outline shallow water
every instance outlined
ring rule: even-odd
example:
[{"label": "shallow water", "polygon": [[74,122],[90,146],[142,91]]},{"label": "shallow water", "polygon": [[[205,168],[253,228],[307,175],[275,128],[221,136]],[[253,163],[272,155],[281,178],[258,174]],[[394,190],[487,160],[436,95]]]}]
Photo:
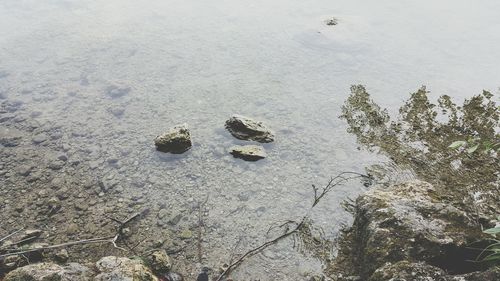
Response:
[{"label": "shallow water", "polygon": [[[23,102],[16,114],[37,123],[43,129],[24,136],[22,147],[40,152],[36,161],[45,162],[44,143],[34,145],[30,139],[41,133],[59,132],[54,150],[64,152],[70,159],[78,159],[96,178],[119,183],[113,192],[93,196],[117,209],[140,196],[137,209],[150,207],[151,233],[157,232],[156,213],[163,208],[171,215],[182,214],[187,218],[174,226],[164,226],[178,232],[188,228],[195,231],[199,219],[195,207],[209,197],[204,212],[203,263],[215,268],[227,261],[237,243],[241,252],[262,240],[263,235],[274,222],[303,214],[312,202],[311,184],[322,185],[333,175],[346,170],[363,172],[365,167],[386,159],[357,149],[355,138],[347,133],[345,122],[339,119],[341,105],[348,95],[350,84],[362,83],[381,105],[394,109],[424,83],[434,95],[448,94],[458,101],[486,89],[496,92],[500,84],[500,22],[498,1],[254,1],[104,1],[24,1],[2,0],[0,4],[0,93],[3,100]],[[308,273],[321,273],[321,262],[290,249],[288,243],[283,243],[251,259],[235,274],[236,278],[301,280]],[[269,158],[255,163],[235,159],[226,151],[231,145],[245,143],[232,138],[224,129],[224,121],[236,112],[265,122],[276,132],[277,142],[265,145]],[[327,237],[334,237],[341,223],[349,222],[349,215],[343,211],[339,203],[364,191],[362,185],[353,181],[332,193],[313,213],[315,224],[324,230]],[[155,151],[152,139],[178,123],[188,123],[193,137],[194,147],[183,155],[166,155]],[[196,274],[196,251],[194,247],[183,257],[192,260],[192,274]],[[131,88],[120,96],[109,95],[109,86]],[[334,16],[339,25],[329,26],[324,22]],[[15,166],[7,164],[1,168],[8,174]],[[9,128],[8,122],[4,122],[1,129]],[[53,172],[64,174],[64,169]]]}]

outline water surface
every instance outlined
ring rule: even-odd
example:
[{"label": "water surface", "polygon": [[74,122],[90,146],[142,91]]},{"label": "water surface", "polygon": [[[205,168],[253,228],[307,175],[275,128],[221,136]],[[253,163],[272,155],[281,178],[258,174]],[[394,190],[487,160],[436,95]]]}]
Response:
[{"label": "water surface", "polygon": [[[74,237],[89,235],[88,224],[108,211],[117,215],[147,208],[151,211],[141,223],[141,235],[148,239],[144,246],[149,247],[160,237],[168,237],[169,243],[188,247],[176,257],[179,268],[188,274],[196,274],[201,263],[216,269],[228,260],[237,244],[239,254],[263,241],[265,232],[273,222],[302,215],[311,203],[311,184],[322,185],[333,175],[346,170],[363,172],[365,166],[387,160],[358,149],[355,138],[347,133],[345,122],[339,119],[341,105],[348,95],[350,84],[362,83],[381,105],[394,109],[424,83],[434,95],[448,94],[458,101],[487,89],[495,93],[500,85],[500,22],[498,1],[250,1],[91,1],[25,1],[3,0],[0,6],[0,102],[21,102],[14,118],[0,124],[4,133],[17,127],[36,127],[22,133],[22,143],[15,148],[2,148],[6,154],[19,150],[2,167],[6,210],[13,210],[12,203],[19,195],[19,186],[30,195],[55,179],[75,177],[80,173],[91,180],[72,200],[76,202],[97,202],[84,212],[67,207],[49,226],[69,220],[81,227]],[[236,273],[235,278],[271,280],[299,280],[321,272],[321,262],[290,249],[290,243],[283,243],[252,259]],[[268,159],[253,163],[235,159],[226,151],[231,145],[245,143],[231,137],[224,129],[224,121],[234,113],[246,115],[265,122],[276,132],[276,142],[265,145]],[[339,205],[344,199],[356,197],[365,188],[356,181],[341,187],[324,200],[313,214],[315,225],[323,229],[326,237],[335,237],[339,227],[351,219]],[[155,151],[152,139],[178,123],[188,123],[195,145],[184,155],[166,155]],[[208,198],[201,213],[203,224],[203,260],[199,264],[196,237],[185,240],[178,237],[183,230],[191,229],[196,236],[200,215],[196,208]],[[31,165],[34,172],[45,174],[41,180],[29,181],[16,173],[20,165]],[[61,169],[47,169],[59,153],[64,153],[70,161],[78,158],[77,165],[67,164]],[[182,219],[175,225],[162,223],[165,213],[168,218],[181,215]],[[99,181],[112,182],[113,187],[105,192],[100,191]],[[48,134],[49,140],[36,144],[39,134]],[[337,25],[329,26],[324,22],[333,17],[339,20]],[[13,219],[4,229],[13,229],[20,219]],[[56,237],[69,239],[62,226]],[[109,94],[112,87],[123,90],[118,94]],[[16,161],[16,155],[24,155],[23,161]]]}]

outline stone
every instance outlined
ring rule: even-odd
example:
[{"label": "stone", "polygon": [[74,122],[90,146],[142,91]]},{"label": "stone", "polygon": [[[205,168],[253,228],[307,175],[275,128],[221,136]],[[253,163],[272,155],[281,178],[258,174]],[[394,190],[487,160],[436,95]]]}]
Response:
[{"label": "stone", "polygon": [[235,138],[243,140],[254,141],[265,143],[273,142],[275,137],[273,132],[265,125],[261,122],[259,122],[247,117],[239,115],[234,115],[226,121],[225,126],[226,128]]},{"label": "stone", "polygon": [[159,210],[158,213],[158,218],[161,219],[165,218],[168,214],[168,211],[165,209],[163,208]]},{"label": "stone", "polygon": [[65,161],[61,160],[58,159],[58,160],[51,161],[49,165],[49,168],[53,170],[58,170],[63,169],[61,168],[65,165]]},{"label": "stone", "polygon": [[61,153],[57,155],[57,159],[65,162],[68,160],[68,156],[66,155],[67,154]]},{"label": "stone", "polygon": [[33,239],[40,237],[43,232],[42,230],[38,229],[26,229],[28,230],[24,230],[20,239],[20,241],[24,240]]},{"label": "stone", "polygon": [[[171,271],[165,274],[164,273],[162,280],[171,281],[182,281],[184,280],[182,275],[176,272],[173,272]],[[229,279],[225,279],[227,280],[229,281]]]},{"label": "stone", "polygon": [[500,268],[492,268],[483,272],[474,272],[466,274],[453,276],[447,275],[445,271],[437,267],[429,265],[423,262],[418,262],[400,261],[395,263],[388,262],[376,270],[368,280],[369,281],[405,280],[410,281],[427,281],[431,280],[444,281],[472,281],[495,280],[500,280]]},{"label": "stone", "polygon": [[179,238],[180,238],[184,240],[190,239],[194,236],[193,235],[192,231],[188,229],[185,229],[180,233]]},{"label": "stone", "polygon": [[37,263],[18,268],[8,273],[3,280],[6,281],[77,281],[88,281],[92,280],[92,271],[88,268],[80,264],[74,263],[70,263],[66,265],[59,265],[52,263]]},{"label": "stone", "polygon": [[154,142],[157,150],[163,152],[167,153],[180,154],[185,152],[191,148],[192,144],[190,132],[186,124],[182,124],[172,128],[167,132],[155,138]]},{"label": "stone", "polygon": [[0,263],[0,271],[5,270],[9,271],[19,267],[22,266],[27,265],[28,262],[26,258],[20,255],[13,255],[15,256],[11,256],[5,257],[3,261],[1,262]]},{"label": "stone", "polygon": [[[420,276],[436,276],[436,280],[456,280],[452,277],[464,276],[468,273],[481,270],[481,264],[472,262],[480,254],[481,250],[470,249],[470,245],[478,242],[482,237],[486,239],[475,219],[465,211],[443,200],[433,185],[425,182],[415,180],[386,187],[381,185],[373,188],[358,198],[355,203],[355,219],[352,227],[346,230],[340,244],[338,256],[328,271],[332,272],[331,276],[358,276],[363,280],[377,281],[386,280],[432,280],[423,278],[419,279],[409,277],[414,273]],[[334,278],[334,280],[347,280],[344,278]],[[462,280],[477,280],[475,279],[458,279]],[[406,268],[408,275],[402,269]],[[395,266],[400,268],[395,271]]]},{"label": "stone", "polygon": [[129,87],[120,86],[116,85],[111,85],[106,88],[106,93],[109,97],[114,98],[119,98],[124,96],[128,94],[131,90],[131,88]]},{"label": "stone", "polygon": [[157,281],[158,279],[153,273],[141,260],[137,259],[131,259],[123,257],[108,256],[102,258],[96,262],[96,266],[100,273],[93,279],[96,281]]},{"label": "stone", "polygon": [[333,26],[338,24],[338,19],[334,18],[329,18],[331,19],[327,19],[325,22],[325,24],[329,26]]},{"label": "stone", "polygon": [[148,264],[153,271],[158,274],[160,274],[165,273],[170,271],[172,267],[172,263],[171,259],[167,254],[165,250],[157,250],[150,253],[147,257]]},{"label": "stone", "polygon": [[263,159],[267,157],[267,155],[263,147],[254,145],[245,145],[243,146],[234,146],[230,148],[230,152],[233,156],[233,157],[242,159],[246,161],[257,161],[261,159]]},{"label": "stone", "polygon": [[0,123],[2,123],[6,122],[15,118],[17,116],[13,113],[5,113],[0,115]]},{"label": "stone", "polygon": [[65,249],[61,249],[55,253],[53,257],[55,261],[57,261],[59,263],[66,263],[68,261],[69,257],[68,251]]},{"label": "stone", "polygon": [[13,147],[17,146],[21,143],[22,139],[23,133],[19,130],[12,128],[1,126],[0,129],[0,145],[4,146],[5,147]]},{"label": "stone", "polygon": [[41,133],[36,135],[35,135],[32,140],[34,144],[39,144],[46,141],[49,138],[47,134],[43,133]]},{"label": "stone", "polygon": [[120,107],[109,107],[107,111],[116,117],[119,118],[123,117],[125,110],[124,108]]},{"label": "stone", "polygon": [[23,176],[28,176],[31,172],[33,168],[33,166],[29,165],[20,165],[22,166],[18,166],[16,169],[17,174]]},{"label": "stone", "polygon": [[21,108],[24,103],[23,101],[19,100],[8,100],[2,103],[2,108],[11,113],[16,111]]}]

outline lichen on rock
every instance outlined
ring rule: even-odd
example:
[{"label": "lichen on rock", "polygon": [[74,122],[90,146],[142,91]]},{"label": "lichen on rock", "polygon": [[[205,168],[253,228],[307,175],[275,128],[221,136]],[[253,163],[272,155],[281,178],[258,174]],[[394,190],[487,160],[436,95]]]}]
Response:
[{"label": "lichen on rock", "polygon": [[163,152],[176,154],[180,154],[185,152],[191,148],[192,144],[190,132],[186,123],[181,125],[178,125],[172,128],[167,132],[155,138],[154,142],[157,150]]},{"label": "lichen on rock", "polygon": [[444,278],[450,274],[460,275],[484,269],[483,265],[469,261],[479,254],[481,250],[472,250],[467,246],[473,242],[477,242],[478,238],[484,237],[479,226],[476,221],[460,208],[442,202],[436,195],[436,190],[434,186],[425,182],[416,180],[386,187],[379,185],[358,198],[355,204],[355,220],[352,227],[346,231],[336,260],[330,269],[333,276],[337,276],[337,280],[345,280],[338,276],[360,276],[361,280],[393,280],[376,278],[370,279],[372,275],[384,276],[386,270],[393,270],[394,267],[388,267],[387,263],[395,264],[400,262],[423,263],[428,270],[424,275],[433,276],[435,271],[440,273]]},{"label": "lichen on rock", "polygon": [[230,148],[230,154],[231,154],[236,158],[240,158],[246,161],[257,161],[263,159],[267,157],[267,155],[263,147],[255,145],[247,145],[243,146],[234,146]]},{"label": "lichen on rock", "polygon": [[96,266],[100,273],[93,279],[96,281],[157,281],[158,279],[146,265],[141,260],[137,259],[131,259],[123,257],[108,256],[102,258],[96,262]]},{"label": "lichen on rock", "polygon": [[18,268],[12,271],[5,276],[4,281],[27,281],[25,280],[33,281],[88,281],[93,280],[92,277],[93,272],[89,268],[77,263],[70,263],[64,266],[51,263],[37,263]]},{"label": "lichen on rock", "polygon": [[263,143],[268,143],[274,141],[274,135],[272,131],[262,122],[256,121],[248,117],[234,114],[231,118],[226,121],[225,126],[226,128],[235,138],[243,140],[255,141]]}]

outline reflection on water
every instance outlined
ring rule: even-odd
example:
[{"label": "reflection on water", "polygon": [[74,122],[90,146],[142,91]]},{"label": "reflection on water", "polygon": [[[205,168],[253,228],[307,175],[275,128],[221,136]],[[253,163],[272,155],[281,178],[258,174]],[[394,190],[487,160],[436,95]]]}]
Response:
[{"label": "reflection on water", "polygon": [[[351,94],[342,109],[342,117],[349,123],[349,132],[353,133],[362,145],[385,154],[398,166],[409,169],[419,178],[435,184],[439,187],[444,187],[443,193],[456,200],[462,201],[470,193],[483,194],[487,201],[498,202],[500,164],[498,160],[498,151],[500,143],[500,113],[491,93],[486,91],[465,100],[462,106],[456,106],[448,95],[441,95],[436,104],[428,99],[429,92],[423,87],[411,95],[409,99],[399,110],[398,118],[392,121],[386,110],[382,110],[371,98],[363,85],[351,86]],[[460,147],[452,143],[464,142]],[[497,210],[490,210],[493,218]]]},{"label": "reflection on water", "polygon": [[[309,184],[323,185],[331,175],[347,170],[360,171],[384,158],[357,149],[353,137],[345,132],[345,123],[336,117],[352,83],[363,82],[384,107],[394,108],[407,93],[424,83],[437,92],[449,94],[455,100],[486,88],[498,88],[500,68],[498,1],[484,1],[473,5],[466,1],[306,1],[149,1],[145,3],[134,1],[0,0],[0,86],[2,147],[1,180],[3,233],[22,223],[46,229],[48,243],[95,236],[100,231],[114,231],[105,215],[113,214],[120,218],[137,211],[149,210],[133,227],[132,240],[139,242],[138,251],[158,246],[183,250],[174,257],[180,271],[197,274],[198,244],[202,245],[202,263],[217,269],[234,251],[242,252],[264,239],[262,235],[273,222],[300,215],[308,206],[312,196]],[[234,277],[274,279],[318,273],[322,267],[316,259],[301,255],[283,243],[250,260]],[[233,145],[246,143],[234,139],[224,129],[224,121],[235,113],[265,121],[276,133],[276,142],[264,145],[269,157],[254,164],[235,159],[226,150]],[[340,202],[363,191],[363,187],[353,183],[338,190],[320,205],[313,222],[331,238],[350,217],[340,208]],[[155,151],[152,139],[169,128],[179,123],[188,123],[193,137],[193,149],[181,155],[167,155]],[[81,248],[90,260],[97,255],[115,253],[115,249]],[[338,20],[337,25],[324,24],[333,17]],[[201,244],[196,239],[202,228]],[[200,228],[200,212],[204,226]]]}]

